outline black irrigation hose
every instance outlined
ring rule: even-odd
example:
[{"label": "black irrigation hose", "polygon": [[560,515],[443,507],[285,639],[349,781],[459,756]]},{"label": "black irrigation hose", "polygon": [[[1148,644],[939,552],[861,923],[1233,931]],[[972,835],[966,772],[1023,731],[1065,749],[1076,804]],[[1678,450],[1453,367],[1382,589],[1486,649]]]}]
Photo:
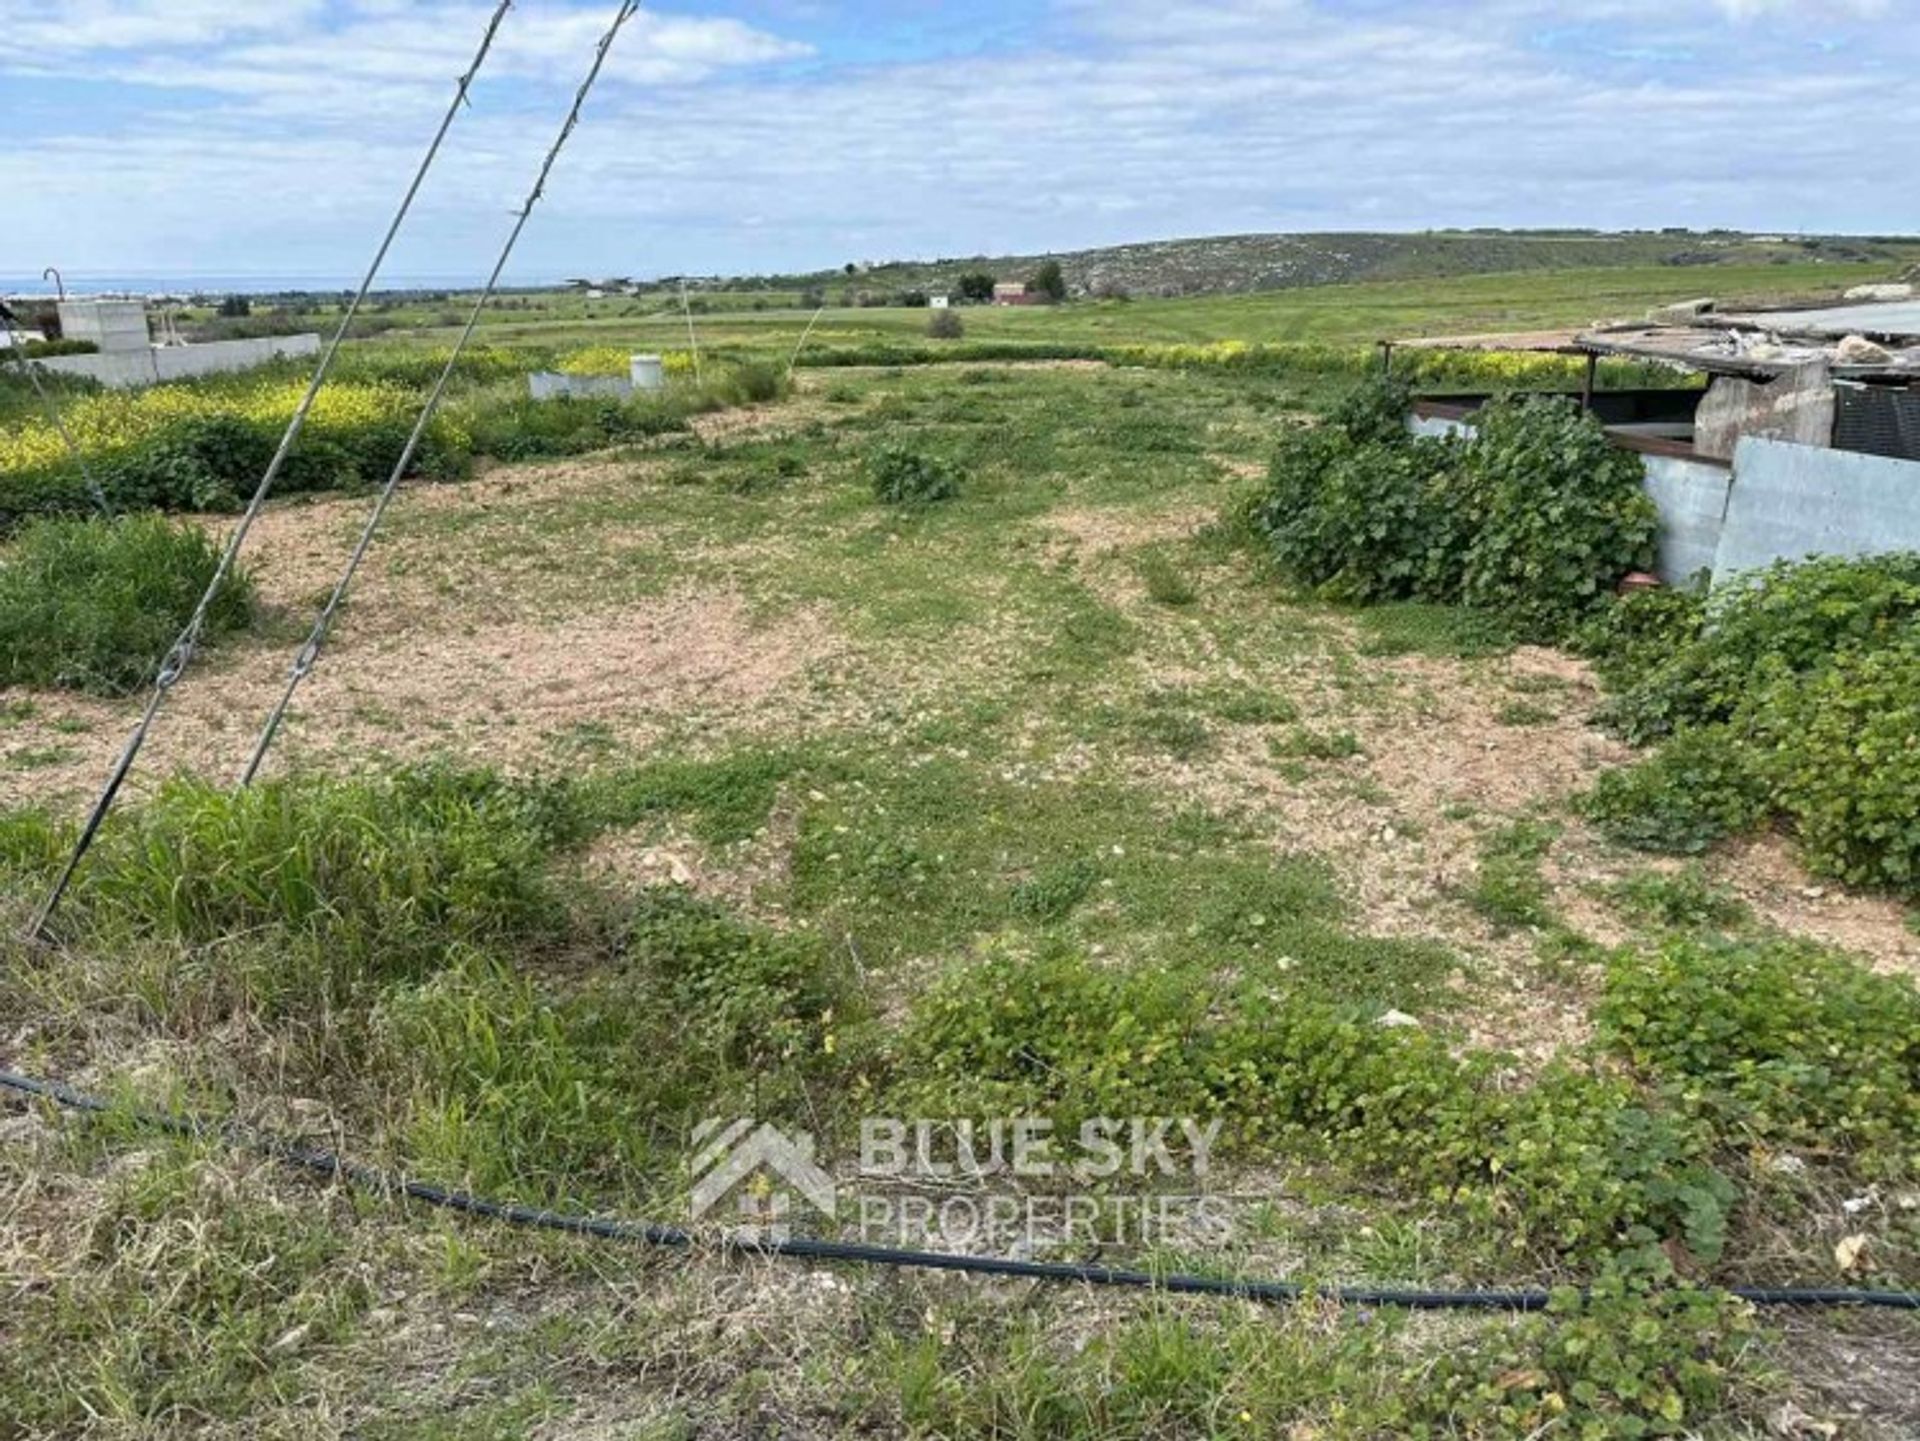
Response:
[{"label": "black irrigation hose", "polygon": [[[804,1238],[781,1240],[728,1237],[720,1242],[727,1251],[783,1258],[845,1262],[1276,1302],[1321,1299],[1345,1305],[1431,1310],[1472,1309],[1530,1312],[1546,1309],[1551,1295],[1545,1289],[1427,1290],[1306,1285],[1289,1281],[1249,1280],[944,1253]],[[410,1180],[287,1140],[192,1118],[125,1109],[62,1084],[0,1069],[0,1087],[83,1113],[124,1115],[143,1127],[181,1136],[216,1139],[266,1155],[286,1165],[336,1179],[379,1194],[399,1194],[426,1205],[522,1227],[660,1247],[692,1249],[703,1239],[680,1227],[560,1213],[549,1209],[499,1202],[420,1181]],[[1834,1288],[1733,1287],[1728,1293],[1757,1305],[1844,1306],[1920,1310],[1920,1292]]]}]

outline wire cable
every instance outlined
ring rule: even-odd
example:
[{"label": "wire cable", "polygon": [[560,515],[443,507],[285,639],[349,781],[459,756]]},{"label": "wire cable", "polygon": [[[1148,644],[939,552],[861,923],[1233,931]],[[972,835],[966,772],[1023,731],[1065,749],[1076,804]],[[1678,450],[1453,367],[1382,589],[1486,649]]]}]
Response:
[{"label": "wire cable", "polygon": [[405,446],[373,504],[341,576],[316,617],[308,637],[292,661],[283,692],[269,714],[237,783],[244,788],[254,780],[304,679],[318,661],[334,621],[392,499],[409,468],[463,354],[497,285],[562,148],[578,124],[585,102],[598,77],[618,33],[639,9],[639,0],[622,0],[614,19],[598,43],[589,72],[576,93],[570,111],[544,159],[533,186],[461,331],[419,414]]},{"label": "wire cable", "polygon": [[[124,1116],[142,1127],[186,1138],[214,1140],[265,1155],[287,1166],[340,1181],[382,1196],[399,1196],[433,1207],[524,1228],[681,1250],[715,1246],[735,1254],[955,1272],[1124,1289],[1138,1289],[1284,1303],[1313,1299],[1354,1306],[1430,1310],[1472,1309],[1525,1312],[1546,1310],[1554,1294],[1543,1288],[1493,1289],[1432,1289],[1315,1285],[1284,1280],[1245,1279],[937,1252],[808,1238],[704,1237],[681,1227],[562,1212],[490,1199],[351,1162],[334,1153],[225,1123],[123,1108],[60,1083],[0,1069],[0,1086],[80,1113]],[[1837,1288],[1731,1287],[1727,1293],[1756,1305],[1848,1307],[1920,1310],[1920,1292]]]},{"label": "wire cable", "polygon": [[469,69],[459,77],[453,97],[354,296],[347,307],[246,508],[229,537],[206,588],[183,630],[160,663],[147,704],[77,837],[72,852],[31,922],[29,934],[34,940],[47,938],[49,924],[143,747],[167,695],[192,662],[214,600],[226,582],[250,528],[259,515],[317,397],[352,322],[366,296],[460,109],[467,104],[468,90],[484,62],[513,0],[500,0],[491,15]]}]

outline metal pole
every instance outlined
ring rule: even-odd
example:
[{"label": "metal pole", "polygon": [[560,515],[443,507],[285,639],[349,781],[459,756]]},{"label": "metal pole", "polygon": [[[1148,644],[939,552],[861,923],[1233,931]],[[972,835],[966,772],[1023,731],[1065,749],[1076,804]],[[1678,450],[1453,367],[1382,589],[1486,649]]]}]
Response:
[{"label": "metal pole", "polygon": [[359,307],[364,300],[458,112],[467,101],[468,90],[487,55],[513,0],[500,0],[488,22],[470,67],[459,79],[453,97],[365,273],[358,290],[346,310],[247,507],[231,535],[207,587],[183,630],[161,662],[148,702],[86,820],[70,856],[32,921],[30,935],[41,939],[132,768],[170,690],[191,663],[213,602],[224,584],[253,521],[257,518],[292,448]]},{"label": "metal pole", "polygon": [[610,27],[599,41],[591,67],[520,211],[484,286],[471,309],[465,325],[424,404],[402,452],[369,513],[345,569],[316,618],[309,635],[292,662],[284,690],[268,716],[237,784],[242,788],[254,781],[302,681],[317,663],[334,620],[385,513],[423,438],[446,388],[538,200],[557,157],[579,121],[581,111],[619,31],[639,8],[639,0],[623,0]]},{"label": "metal pole", "polygon": [[789,381],[793,374],[799,357],[825,308],[824,303],[813,315],[793,351],[786,371]]},{"label": "metal pole", "polygon": [[700,351],[684,278],[679,281],[680,291],[688,332],[696,383],[701,381],[701,370]]}]

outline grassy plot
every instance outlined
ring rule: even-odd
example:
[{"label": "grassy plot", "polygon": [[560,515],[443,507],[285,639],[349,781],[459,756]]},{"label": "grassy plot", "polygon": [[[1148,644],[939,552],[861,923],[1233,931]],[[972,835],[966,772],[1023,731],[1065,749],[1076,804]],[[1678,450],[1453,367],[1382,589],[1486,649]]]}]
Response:
[{"label": "grassy plot", "polygon": [[[1258,375],[964,367],[810,378],[787,407],[573,463],[507,465],[466,492],[407,494],[328,663],[352,675],[417,627],[419,656],[466,643],[525,710],[484,728],[460,721],[472,678],[419,683],[381,726],[329,714],[324,745],[296,731],[292,775],[240,798],[180,782],[118,817],[76,891],[61,949],[0,953],[9,1062],[346,1145],[354,1154],[505,1197],[684,1220],[692,1126],[739,1114],[805,1132],[846,1181],[863,1116],[1190,1116],[1221,1123],[1217,1185],[1239,1203],[1226,1240],[1184,1233],[1099,1248],[1043,1233],[1037,1254],[1329,1281],[1599,1285],[1534,1318],[1251,1309],[876,1272],[639,1255],[421,1215],[297,1182],[213,1148],[27,1116],[0,1158],[9,1273],[25,1278],[0,1346],[0,1415],[34,1432],[300,1431],[294,1398],[358,1435],[509,1435],[616,1425],[643,1434],[912,1434],[935,1436],[1742,1434],[1788,1405],[1825,1419],[1858,1394],[1892,1436],[1912,1330],[1821,1318],[1874,1376],[1849,1393],[1714,1287],[1737,1281],[1911,1284],[1920,1263],[1911,1210],[1914,987],[1800,933],[1793,892],[1720,855],[1671,874],[1607,847],[1568,802],[1621,748],[1583,721],[1597,694],[1578,666],[1451,606],[1409,602],[1360,612],[1294,591],[1218,520],[1263,469],[1290,396]],[[720,596],[741,607],[730,656],[805,631],[810,641],[758,689],[673,670]],[[73,821],[55,805],[0,820],[8,906],[44,884]],[[653,625],[668,634],[618,679],[510,689],[556,645],[611,650]],[[950,499],[892,506],[874,496],[872,457],[901,446],[965,477]],[[110,748],[38,695],[0,720],[5,743]],[[332,515],[314,506],[261,559],[267,589]],[[508,770],[488,767],[509,720],[529,741]],[[1060,1182],[972,1189],[1054,1197]]]}]

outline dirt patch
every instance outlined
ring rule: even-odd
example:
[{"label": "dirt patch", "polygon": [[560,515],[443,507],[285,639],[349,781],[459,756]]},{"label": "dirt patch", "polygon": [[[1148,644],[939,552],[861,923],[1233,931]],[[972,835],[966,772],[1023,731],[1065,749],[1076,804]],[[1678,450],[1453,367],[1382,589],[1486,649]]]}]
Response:
[{"label": "dirt patch", "polygon": [[[773,624],[756,623],[742,594],[687,590],[657,600],[547,625],[517,623],[482,626],[460,634],[356,636],[349,627],[307,682],[285,731],[278,762],[448,752],[473,762],[525,769],[550,760],[555,736],[586,733],[601,748],[633,747],[687,724],[748,726],[764,718],[763,704],[811,665],[834,653],[841,643],[820,609],[797,609]],[[193,673],[176,692],[143,758],[142,772],[155,777],[182,768],[220,779],[238,772],[256,727],[283,684],[286,648],[252,643]],[[9,777],[26,797],[55,799],[99,783],[133,715],[134,702],[92,702],[48,694],[38,697],[33,732],[53,723],[85,733],[59,736],[67,752],[59,762]]]},{"label": "dirt patch", "polygon": [[1101,555],[1162,541],[1185,538],[1217,518],[1216,511],[1206,508],[1184,508],[1154,514],[1117,509],[1081,509],[1057,511],[1043,518],[1047,529],[1070,543]]},{"label": "dirt patch", "polygon": [[1710,858],[1709,875],[1743,899],[1762,920],[1785,931],[1845,948],[1868,960],[1875,971],[1920,977],[1920,935],[1908,927],[1908,911],[1898,900],[1846,891],[1833,882],[1811,878],[1795,857],[1787,839],[1772,834],[1738,846]]},{"label": "dirt patch", "polygon": [[716,850],[670,824],[644,824],[602,836],[591,846],[585,859],[586,873],[625,885],[676,886],[778,926],[786,916],[770,899],[783,893],[791,875],[792,853],[799,830],[799,807],[784,793],[775,805],[765,826],[753,837],[737,845]]}]

